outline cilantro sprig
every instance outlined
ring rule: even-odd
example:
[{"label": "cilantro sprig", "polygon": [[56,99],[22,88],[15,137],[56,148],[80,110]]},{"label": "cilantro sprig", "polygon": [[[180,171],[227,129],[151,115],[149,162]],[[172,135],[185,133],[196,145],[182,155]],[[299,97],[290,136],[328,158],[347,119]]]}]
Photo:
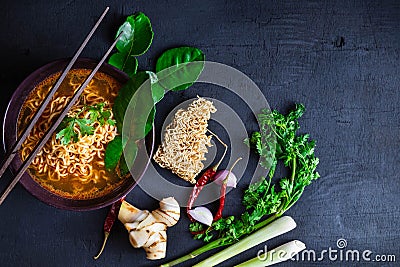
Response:
[{"label": "cilantro sprig", "polygon": [[[189,227],[192,232],[201,232],[193,237],[196,239],[200,239],[210,243],[199,249],[198,253],[202,253],[214,248],[231,244],[237,241],[243,236],[247,235],[263,227],[282,215],[291,207],[296,203],[304,191],[305,187],[318,178],[319,174],[315,171],[319,161],[314,155],[315,141],[309,139],[309,134],[298,135],[296,131],[300,128],[298,120],[303,114],[305,110],[304,105],[298,104],[295,109],[285,116],[276,110],[271,112],[264,110],[258,117],[260,124],[260,132],[254,132],[246,143],[260,155],[262,166],[270,166],[269,177],[263,177],[258,183],[250,185],[248,189],[244,192],[243,201],[246,210],[242,215],[237,217],[231,216],[219,220],[213,223],[211,227],[205,228],[202,224],[196,223],[192,223]],[[285,166],[290,169],[291,173],[289,177],[281,177],[277,183],[272,182],[278,160],[282,160]],[[271,160],[271,140],[272,136],[276,138],[274,157]],[[273,126],[270,131],[266,130],[269,126]]]},{"label": "cilantro sprig", "polygon": [[111,115],[111,111],[109,110],[104,110],[106,103],[102,102],[103,103],[96,103],[95,105],[91,106],[85,106],[87,111],[90,113],[90,119],[93,123],[97,121],[98,122],[102,125],[107,124],[115,126],[115,121],[112,119],[110,119]]},{"label": "cilantro sprig", "polygon": [[[92,135],[95,129],[94,125],[97,121],[101,125],[107,124],[114,125],[115,121],[110,118],[112,113],[108,110],[104,110],[105,104],[104,102],[102,103],[98,103],[92,106],[85,105],[79,110],[78,110],[74,116],[66,116],[60,124],[57,130],[56,139],[60,139],[63,145],[68,145],[71,141],[75,142],[79,141],[79,132],[81,136]],[[89,113],[89,118],[81,117],[81,116],[85,111]],[[78,131],[76,130],[76,126],[80,130]]]}]

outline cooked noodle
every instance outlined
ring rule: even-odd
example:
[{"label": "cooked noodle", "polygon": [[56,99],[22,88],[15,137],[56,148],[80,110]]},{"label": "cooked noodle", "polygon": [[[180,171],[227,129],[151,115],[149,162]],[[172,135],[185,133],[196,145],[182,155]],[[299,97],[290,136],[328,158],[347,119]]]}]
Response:
[{"label": "cooked noodle", "polygon": [[[81,135],[79,127],[75,126],[74,130],[79,135],[79,141],[75,142],[72,141],[67,145],[62,144],[60,139],[56,139],[56,132],[36,156],[29,168],[36,176],[47,181],[52,183],[52,187],[57,190],[56,182],[63,183],[68,182],[72,186],[67,195],[76,198],[87,198],[93,195],[94,191],[98,191],[99,187],[91,188],[91,192],[86,192],[82,196],[82,191],[86,190],[85,184],[89,183],[107,185],[111,184],[110,178],[104,167],[104,154],[106,144],[114,138],[116,134],[116,127],[108,124],[101,125],[97,122],[93,125],[95,130],[93,135]],[[83,81],[86,76],[81,73],[76,70],[71,72],[67,77],[69,92],[58,90],[34,127],[27,139],[22,146],[21,155],[23,160],[29,155],[35,146],[40,140],[56,118],[67,104],[72,94],[79,86]],[[83,92],[77,104],[69,111],[68,116],[73,116],[86,105],[90,106],[102,102],[106,103],[103,110],[110,110],[112,119],[111,105],[116,95],[116,90],[111,86],[103,86],[99,89],[99,84],[95,87],[94,78]],[[25,125],[30,121],[49,90],[51,86],[39,85],[37,90],[33,91],[24,105],[25,111],[20,119],[20,124]],[[78,116],[88,118],[90,113],[85,110]],[[97,77],[97,84],[101,82],[101,77]],[[40,180],[40,184],[46,183]],[[20,133],[23,128],[19,127]],[[105,74],[98,73],[97,76]]]}]

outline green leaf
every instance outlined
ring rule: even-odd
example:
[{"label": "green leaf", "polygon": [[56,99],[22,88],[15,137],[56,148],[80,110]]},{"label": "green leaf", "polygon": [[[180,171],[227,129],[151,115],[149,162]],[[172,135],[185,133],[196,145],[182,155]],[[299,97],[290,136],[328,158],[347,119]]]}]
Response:
[{"label": "green leaf", "polygon": [[148,119],[146,123],[145,134],[146,135],[152,130],[154,121],[155,119],[156,109],[155,105],[163,98],[165,94],[165,90],[163,86],[159,83],[158,78],[155,73],[151,72],[148,72],[151,83],[151,90],[153,102],[154,107],[152,109],[149,115]]},{"label": "green leaf", "polygon": [[105,103],[103,102],[104,103],[100,103],[93,105],[95,106],[88,106],[87,109],[90,114],[90,119],[92,123],[96,122],[97,121],[102,125],[104,125],[106,123],[110,125],[114,125],[115,124],[114,120],[110,119],[111,115],[111,111],[109,110],[104,110]]},{"label": "green leaf", "polygon": [[164,87],[160,84],[158,78],[156,74],[150,71],[146,71],[146,72],[149,76],[149,77],[151,84],[152,96],[154,104],[154,105],[158,103],[164,96],[165,95],[165,91]]},{"label": "green leaf", "polygon": [[123,71],[131,77],[137,72],[138,64],[136,57],[146,52],[150,46],[154,35],[149,18],[141,12],[139,12],[127,17],[126,21],[121,25],[117,32],[117,37],[122,32],[123,32],[116,45],[118,52],[112,55],[109,60],[109,64],[110,64]]},{"label": "green leaf", "polygon": [[59,131],[56,135],[56,139],[61,139],[61,143],[64,145],[66,145],[70,142],[71,138],[75,139],[77,134],[74,132],[73,127],[67,127]]},{"label": "green leaf", "polygon": [[[129,134],[138,140],[146,136],[152,128],[155,116],[155,104],[163,98],[164,94],[164,89],[157,83],[150,83],[149,77],[150,74],[146,72],[138,72],[120,89],[114,103],[113,109],[118,131],[121,135],[123,130],[122,125],[127,111],[135,115],[134,120],[129,123],[131,123],[132,133]],[[147,80],[147,82],[138,93],[138,90]],[[131,106],[129,105],[132,100]]]},{"label": "green leaf", "polygon": [[136,141],[137,140],[132,139],[128,139],[126,144],[124,148],[124,153],[122,159],[123,164],[120,164],[120,170],[121,176],[128,174],[131,169],[132,169],[137,156],[138,148]]},{"label": "green leaf", "polygon": [[[62,144],[67,145],[71,140],[71,139],[75,142],[79,141],[78,133],[76,133],[74,128],[76,124],[79,128],[80,132],[83,136],[88,135],[92,135],[95,129],[93,125],[97,121],[102,125],[107,122],[107,123],[114,124],[113,120],[109,119],[112,113],[108,110],[104,111],[105,103],[98,103],[90,107],[86,105],[76,113],[75,117],[66,116],[57,128],[56,139],[61,139]],[[85,118],[86,117],[80,118],[78,117],[86,110],[89,114],[89,119]]]},{"label": "green leaf", "polygon": [[119,29],[116,36],[118,36],[122,31],[124,32],[117,43],[116,47],[118,51],[126,56],[137,56],[142,54],[146,52],[150,46],[154,35],[149,18],[144,14],[139,12],[127,17],[126,21]]},{"label": "green leaf", "polygon": [[94,128],[91,124],[94,123],[89,119],[82,119],[76,118],[75,121],[78,125],[80,129],[82,136],[88,135],[92,135],[93,134],[95,129]]},{"label": "green leaf", "polygon": [[[149,78],[150,73],[144,72],[138,72],[120,89],[114,103],[113,109],[118,131],[123,137],[125,143],[129,153],[126,159],[121,158],[120,163],[120,170],[121,174],[129,171],[129,166],[132,166],[133,163],[137,154],[137,141],[145,137],[152,129],[155,116],[155,101],[161,100],[164,95],[164,89],[157,86],[153,86]],[[130,119],[127,125],[123,126],[124,120],[125,118]]]},{"label": "green leaf", "polygon": [[113,140],[108,143],[105,152],[105,156],[104,160],[105,164],[105,168],[108,170],[114,170],[117,166],[120,160],[122,153],[123,153],[122,138],[119,134]]},{"label": "green leaf", "polygon": [[204,225],[196,221],[197,222],[190,223],[189,226],[189,230],[192,232],[198,232],[203,230],[204,229]]},{"label": "green leaf", "polygon": [[100,113],[101,117],[105,119],[105,120],[109,119],[111,115],[111,111],[109,110],[105,111],[103,111]]},{"label": "green leaf", "polygon": [[128,74],[130,77],[136,73],[137,72],[138,62],[135,56],[119,52],[117,52],[111,56],[108,62],[111,66],[112,65]]},{"label": "green leaf", "polygon": [[127,165],[125,160],[124,155],[122,155],[120,160],[119,163],[119,175],[122,177],[128,174],[129,173],[129,169]]},{"label": "green leaf", "polygon": [[135,142],[128,141],[124,146],[123,141],[121,135],[117,135],[112,141],[108,143],[105,153],[105,166],[107,170],[114,170],[118,168],[119,175],[122,177],[128,174],[133,165],[137,155],[138,148]]},{"label": "green leaf", "polygon": [[[139,72],[134,75],[131,78],[119,91],[117,96],[114,102],[113,110],[116,121],[117,129],[118,127],[118,132],[122,134],[122,126],[127,109],[131,101],[136,101],[141,96],[136,95],[134,100],[133,98],[135,94],[143,83],[147,81],[149,77],[146,72]],[[138,116],[137,121],[143,121],[143,118],[140,118],[140,116],[144,116],[143,111],[138,110],[137,112]],[[140,93],[143,95],[145,94],[147,88],[143,88]],[[132,107],[136,106],[136,102],[131,104],[131,108]],[[150,98],[150,104],[152,108],[153,102]],[[149,94],[152,92],[146,92]],[[134,112],[131,109],[130,112]],[[147,115],[145,119],[147,121]],[[144,133],[144,126],[143,131]]]},{"label": "green leaf", "polygon": [[112,126],[115,126],[115,121],[111,119],[107,119],[106,123]]},{"label": "green leaf", "polygon": [[153,107],[146,122],[144,134],[145,136],[152,130],[154,121],[155,119],[156,109],[157,108]]},{"label": "green leaf", "polygon": [[[57,128],[56,131],[59,132],[63,129],[67,127],[68,127],[68,125],[75,119],[72,117],[71,117],[68,116],[64,117],[62,121]],[[58,137],[57,139],[59,139]]]},{"label": "green leaf", "polygon": [[[161,84],[166,88],[176,91],[184,90],[191,86],[198,78],[202,71],[204,66],[204,60],[205,58],[203,53],[200,49],[192,47],[178,47],[166,51],[157,59],[156,68],[157,75]],[[198,62],[195,64],[190,64],[194,62]]]}]

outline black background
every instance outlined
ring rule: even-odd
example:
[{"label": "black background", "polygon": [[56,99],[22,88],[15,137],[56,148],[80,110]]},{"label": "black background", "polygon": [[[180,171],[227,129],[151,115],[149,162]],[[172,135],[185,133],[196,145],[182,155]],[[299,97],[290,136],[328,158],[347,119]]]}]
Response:
[{"label": "black background", "polygon": [[[399,260],[399,217],[400,125],[399,94],[400,5],[397,1],[177,1],[2,1],[0,12],[0,55],[1,113],[3,117],[7,103],[18,84],[35,69],[53,60],[72,56],[79,44],[107,5],[112,8],[85,50],[82,56],[99,59],[111,43],[118,27],[126,16],[140,10],[150,18],[155,35],[151,49],[139,59],[139,69],[153,69],[156,58],[166,49],[184,45],[195,46],[203,50],[208,60],[227,64],[245,73],[261,88],[272,108],[285,112],[296,103],[304,103],[307,110],[301,121],[301,131],[310,133],[312,138],[317,140],[317,155],[321,162],[318,168],[321,178],[308,188],[298,203],[288,213],[299,223],[295,230],[268,243],[272,247],[294,239],[302,240],[309,248],[319,252],[330,247],[335,249],[338,238],[347,239],[347,249],[371,250],[374,254],[395,254]],[[119,222],[114,227],[105,251],[99,260],[93,261],[102,241],[102,223],[109,208],[86,212],[75,212],[56,209],[40,202],[18,185],[0,208],[0,266],[154,266],[187,253],[200,246],[201,242],[192,240],[187,230],[188,221],[184,215],[178,225],[168,230],[167,260],[153,262],[146,260],[144,251],[130,247],[127,234]],[[203,85],[196,85],[191,90],[173,95],[169,93],[159,106],[157,125],[175,105],[198,94],[217,98],[231,105],[246,122],[249,131],[256,129],[254,117],[240,100],[226,94],[220,95]],[[147,195],[137,186],[128,196],[128,200],[141,208],[154,209],[159,202]],[[326,257],[323,262],[287,262],[280,266],[360,266],[368,263],[330,261]],[[244,180],[237,190],[228,195],[226,213],[239,213],[241,190],[247,186]],[[230,266],[255,256],[261,245],[224,263],[223,266]],[[396,266],[396,264],[370,262],[367,266]],[[212,252],[181,266],[190,266]],[[8,172],[2,183],[12,177]]]}]

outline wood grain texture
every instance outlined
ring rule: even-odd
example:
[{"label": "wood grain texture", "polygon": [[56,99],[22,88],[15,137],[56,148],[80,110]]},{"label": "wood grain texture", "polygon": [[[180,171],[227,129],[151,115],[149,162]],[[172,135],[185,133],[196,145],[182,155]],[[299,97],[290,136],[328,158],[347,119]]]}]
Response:
[{"label": "wood grain texture", "polygon": [[[107,4],[111,10],[83,55],[99,59],[111,42],[116,30],[126,16],[140,10],[150,17],[155,34],[153,44],[148,53],[139,58],[139,69],[154,68],[156,57],[169,48],[184,45],[196,46],[205,51],[206,59],[233,66],[246,74],[257,83],[267,98],[271,107],[283,112],[298,102],[304,103],[307,110],[301,121],[301,131],[310,133],[312,138],[317,140],[317,154],[321,162],[318,169],[322,177],[307,189],[302,198],[288,213],[297,221],[298,227],[293,231],[268,243],[272,248],[292,239],[301,239],[309,248],[320,252],[331,247],[335,250],[337,238],[346,238],[349,249],[370,250],[375,254],[397,254],[397,263],[368,263],[368,266],[397,266],[400,259],[399,209],[400,175],[400,96],[399,92],[400,78],[400,1],[395,1],[213,1],[80,1],[3,1],[0,11],[1,52],[0,77],[2,92],[0,111],[3,117],[8,101],[18,84],[36,68],[50,61],[71,56],[87,32]],[[97,262],[92,259],[102,243],[102,225],[107,209],[81,213],[55,209],[38,201],[18,185],[0,209],[0,266],[152,266],[166,261],[152,262],[145,260],[145,252],[130,246],[126,232],[121,224],[116,224],[103,254]],[[167,95],[158,111],[157,127],[161,125],[163,117],[177,104],[198,94],[217,98],[233,107],[247,124],[249,131],[256,128],[254,117],[239,99],[229,94],[220,94],[209,86],[196,85],[195,89],[175,95]],[[184,217],[178,225],[168,230],[167,260],[176,258],[200,246],[200,242],[192,240],[187,230],[188,220]],[[159,204],[139,188],[135,188],[127,198],[141,208],[153,209]],[[364,266],[356,262],[330,261],[326,258],[323,262],[302,261],[283,263],[279,266]],[[245,187],[245,179],[238,189],[227,196],[227,213],[239,213],[241,190]],[[221,265],[230,266],[253,257],[265,245],[260,245]],[[181,266],[190,266],[214,252],[212,252]]]}]

